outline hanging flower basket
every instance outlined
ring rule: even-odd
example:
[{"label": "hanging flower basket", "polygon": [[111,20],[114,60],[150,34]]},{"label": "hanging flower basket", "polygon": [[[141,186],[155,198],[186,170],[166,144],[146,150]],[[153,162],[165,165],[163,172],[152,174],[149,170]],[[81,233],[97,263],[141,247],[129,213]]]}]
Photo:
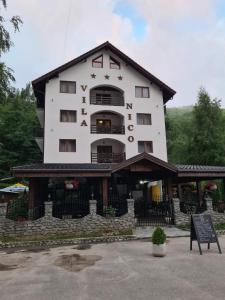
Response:
[{"label": "hanging flower basket", "polygon": [[215,183],[211,182],[212,183],[208,183],[205,187],[205,189],[212,191],[218,190],[216,189],[218,188],[217,185]]}]

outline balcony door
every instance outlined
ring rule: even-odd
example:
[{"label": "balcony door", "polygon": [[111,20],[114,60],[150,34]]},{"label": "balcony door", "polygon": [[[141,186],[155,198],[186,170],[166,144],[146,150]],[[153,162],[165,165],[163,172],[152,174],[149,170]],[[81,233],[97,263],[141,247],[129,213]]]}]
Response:
[{"label": "balcony door", "polygon": [[97,159],[99,163],[105,163],[103,162],[107,163],[112,161],[112,146],[97,146]]},{"label": "balcony door", "polygon": [[107,119],[97,119],[96,121],[97,133],[110,133],[111,131],[111,120]]}]

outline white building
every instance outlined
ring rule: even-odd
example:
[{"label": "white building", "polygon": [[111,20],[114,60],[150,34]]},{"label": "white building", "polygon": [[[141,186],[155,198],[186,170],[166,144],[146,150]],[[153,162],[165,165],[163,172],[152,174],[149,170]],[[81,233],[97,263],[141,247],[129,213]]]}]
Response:
[{"label": "white building", "polygon": [[117,163],[143,152],[147,152],[160,159],[167,161],[167,156],[164,109],[166,103],[176,92],[147,71],[111,44],[107,42],[33,81],[33,86],[38,104],[38,115],[44,134],[36,139],[43,153],[43,163]]}]

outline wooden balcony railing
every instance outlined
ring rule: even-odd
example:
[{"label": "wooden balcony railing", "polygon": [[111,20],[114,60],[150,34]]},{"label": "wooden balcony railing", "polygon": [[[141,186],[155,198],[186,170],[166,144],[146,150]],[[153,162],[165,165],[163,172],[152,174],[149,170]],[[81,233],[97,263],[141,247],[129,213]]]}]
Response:
[{"label": "wooden balcony railing", "polygon": [[91,125],[91,133],[98,134],[125,134],[125,127],[123,125],[117,126],[114,125],[110,126],[95,125]]},{"label": "wooden balcony railing", "polygon": [[91,162],[94,163],[119,163],[125,160],[125,153],[93,153],[92,151],[91,156]]},{"label": "wooden balcony railing", "polygon": [[122,96],[115,96],[101,95],[97,96],[95,95],[91,95],[90,98],[90,104],[99,105],[103,105],[120,106],[124,106],[124,97]]}]

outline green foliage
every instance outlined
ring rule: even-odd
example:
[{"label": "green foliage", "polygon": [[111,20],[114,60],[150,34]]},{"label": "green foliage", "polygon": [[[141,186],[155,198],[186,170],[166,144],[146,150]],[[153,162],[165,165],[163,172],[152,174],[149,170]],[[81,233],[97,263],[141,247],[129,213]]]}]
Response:
[{"label": "green foliage", "polygon": [[170,163],[174,163],[187,164],[188,162],[188,151],[187,146],[189,142],[189,138],[191,134],[192,126],[192,110],[172,109],[167,109],[166,120],[167,145],[168,154],[168,158]]},{"label": "green foliage", "polygon": [[[6,28],[8,20],[10,22],[14,30],[14,32],[19,31],[19,28],[22,23],[22,21],[19,16],[14,16],[9,19],[6,20],[1,14],[0,17],[0,58],[1,58],[3,54],[8,52],[13,45],[10,34],[9,30]],[[0,65],[0,103],[6,101],[6,97],[9,96],[12,91],[11,83],[15,81],[15,79],[13,75],[13,70],[9,68],[4,64],[6,63],[1,62]],[[7,4],[6,0],[1,0],[0,3],[0,9],[2,4],[4,10],[5,8],[6,10]]]},{"label": "green foliage", "polygon": [[16,221],[18,220],[18,217],[27,218],[28,216],[28,199],[27,194],[24,193],[24,194],[20,196],[16,199],[11,200],[8,207],[8,211],[7,218]]},{"label": "green foliage", "polygon": [[111,206],[107,206],[109,207],[105,207],[104,210],[104,215],[106,216],[115,217],[116,213],[116,209]]},{"label": "green foliage", "polygon": [[9,176],[11,167],[18,165],[35,162],[41,159],[41,154],[37,145],[34,139],[35,131],[39,125],[38,122],[35,110],[35,99],[29,84],[26,88],[16,92],[9,97],[8,97],[6,102],[0,106],[0,177]]},{"label": "green foliage", "polygon": [[211,100],[208,94],[204,89],[200,89],[198,96],[197,104],[193,108],[189,107],[178,109],[167,109],[166,120],[167,139],[168,159],[170,163],[181,164],[191,164],[214,165],[225,165],[225,135],[224,131],[225,123],[225,118],[224,113],[220,106],[220,101],[216,99]]},{"label": "green foliage", "polygon": [[152,243],[157,245],[164,244],[166,240],[166,235],[164,231],[161,227],[157,227],[154,231],[152,237]]},{"label": "green foliage", "polygon": [[198,96],[198,101],[193,110],[193,133],[190,139],[189,150],[190,153],[189,158],[190,163],[196,164],[211,165],[223,165],[225,162],[225,141],[224,128],[225,122],[222,110],[220,106],[220,101],[216,99],[211,100],[208,94],[204,89],[200,89]]}]

